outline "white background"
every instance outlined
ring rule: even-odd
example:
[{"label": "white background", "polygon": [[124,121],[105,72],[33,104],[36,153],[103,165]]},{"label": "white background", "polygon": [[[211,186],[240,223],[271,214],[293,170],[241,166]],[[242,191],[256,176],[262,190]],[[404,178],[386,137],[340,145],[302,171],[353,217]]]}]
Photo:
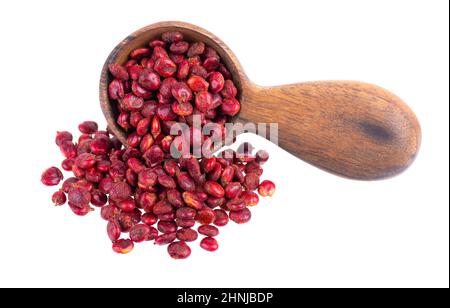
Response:
[{"label": "white background", "polygon": [[[0,156],[1,209],[0,218],[0,287],[22,286],[153,287],[162,286],[193,287],[449,287],[449,145],[449,88],[448,1],[194,1],[110,1],[81,1],[2,1],[0,5],[1,63],[0,69],[2,142]],[[114,46],[130,33],[146,25],[163,20],[179,20],[194,23],[216,34],[234,51],[252,80],[263,85],[274,85],[321,79],[352,79],[378,84],[394,92],[406,101],[416,113],[422,125],[423,139],[421,150],[414,164],[400,176],[385,181],[361,182],[343,179],[326,173],[301,161],[266,141],[249,137],[252,142],[272,153],[264,175],[279,184],[273,199],[264,199],[253,211],[252,221],[245,225],[230,224],[221,230],[219,251],[212,253],[201,250],[196,241],[190,259],[177,261],[168,257],[165,247],[156,247],[151,243],[137,245],[132,253],[124,256],[113,253],[98,211],[83,218],[74,216],[67,207],[54,208],[49,198],[55,189],[41,186],[40,174],[47,167],[60,164],[61,156],[53,141],[56,130],[75,131],[78,123],[89,118],[105,125],[98,103],[99,74],[105,59]]]}]

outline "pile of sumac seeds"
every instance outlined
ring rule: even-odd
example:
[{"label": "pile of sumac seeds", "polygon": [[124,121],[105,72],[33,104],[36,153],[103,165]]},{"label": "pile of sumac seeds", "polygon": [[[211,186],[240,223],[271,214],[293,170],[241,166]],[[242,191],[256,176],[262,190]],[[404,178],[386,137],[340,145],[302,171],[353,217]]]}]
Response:
[{"label": "pile of sumac seeds", "polygon": [[[270,158],[265,150],[255,151],[249,143],[242,143],[236,151],[225,150],[215,156],[211,154],[216,144],[224,141],[226,134],[225,124],[240,111],[238,93],[230,73],[215,50],[201,42],[186,42],[180,32],[167,32],[144,47],[132,51],[125,65],[112,64],[108,67],[112,78],[109,87],[109,98],[117,107],[117,123],[128,135],[126,148],[109,130],[99,130],[96,122],[86,121],[79,125],[80,136],[75,140],[71,133],[66,131],[57,132],[55,142],[64,156],[60,168],[73,174],[62,182],[62,187],[52,195],[52,202],[59,207],[67,203],[74,214],[83,216],[98,208],[101,216],[106,222],[106,231],[115,252],[124,254],[130,252],[136,243],[152,241],[157,245],[167,245],[167,251],[172,258],[185,259],[192,253],[188,243],[196,241],[201,236],[200,247],[208,251],[217,251],[219,229],[232,221],[238,224],[247,223],[251,218],[250,207],[257,205],[261,196],[272,196],[275,190],[274,182],[262,180],[263,170],[262,165]],[[59,167],[50,167],[42,173],[41,182],[49,186],[57,185],[65,178]],[[211,127],[210,134],[202,134],[206,126]],[[196,144],[202,155],[193,155]]]}]

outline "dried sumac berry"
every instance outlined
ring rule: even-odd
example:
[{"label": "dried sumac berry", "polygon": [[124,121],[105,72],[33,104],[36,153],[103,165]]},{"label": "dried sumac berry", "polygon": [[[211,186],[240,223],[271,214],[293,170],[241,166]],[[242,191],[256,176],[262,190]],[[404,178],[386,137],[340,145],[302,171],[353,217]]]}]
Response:
[{"label": "dried sumac berry", "polygon": [[56,167],[50,167],[43,172],[41,176],[41,181],[44,185],[51,186],[58,185],[61,180],[63,179],[63,175],[61,171]]},{"label": "dried sumac berry", "polygon": [[120,239],[113,242],[113,244],[112,249],[117,253],[122,254],[126,254],[130,252],[131,252],[134,247],[134,245],[132,241],[128,239]]},{"label": "dried sumac berry", "polygon": [[218,249],[218,244],[216,239],[211,237],[206,237],[202,239],[199,246],[208,251],[214,251]]},{"label": "dried sumac berry", "polygon": [[189,246],[183,241],[178,241],[170,244],[167,249],[170,256],[174,259],[184,259],[190,256],[191,252],[191,250]]}]

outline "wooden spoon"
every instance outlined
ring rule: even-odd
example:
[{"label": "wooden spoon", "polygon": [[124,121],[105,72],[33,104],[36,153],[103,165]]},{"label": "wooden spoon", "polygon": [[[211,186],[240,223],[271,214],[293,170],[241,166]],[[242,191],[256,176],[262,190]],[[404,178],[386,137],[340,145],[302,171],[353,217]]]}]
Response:
[{"label": "wooden spoon", "polygon": [[150,40],[160,36],[163,32],[176,30],[182,32],[188,41],[202,41],[216,50],[232,74],[234,83],[238,89],[242,108],[235,120],[242,123],[268,123],[275,122],[279,124],[278,137],[278,145],[282,148],[305,161],[332,173],[352,179],[371,180],[391,177],[406,169],[413,161],[419,149],[421,137],[421,130],[417,119],[409,107],[397,96],[375,85],[353,81],[319,81],[272,87],[264,87],[256,85],[249,80],[236,57],[232,52],[221,40],[211,33],[197,26],[182,22],[160,22],[143,28],[128,36],[111,52],[102,70],[100,84],[100,97],[101,107],[111,131],[126,145],[127,141],[126,134],[116,123],[117,110],[108,97],[108,86],[110,79],[108,64],[113,63],[124,64],[132,50],[147,45]]}]

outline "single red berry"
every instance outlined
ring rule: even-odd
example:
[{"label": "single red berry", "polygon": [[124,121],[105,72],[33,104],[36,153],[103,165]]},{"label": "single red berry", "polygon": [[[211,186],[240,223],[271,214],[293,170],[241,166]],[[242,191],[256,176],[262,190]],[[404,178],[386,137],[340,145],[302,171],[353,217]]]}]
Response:
[{"label": "single red berry", "polygon": [[160,75],[164,77],[169,77],[173,76],[176,72],[177,68],[177,65],[170,59],[166,57],[161,57],[156,60],[154,67],[154,70]]},{"label": "single red berry", "polygon": [[214,181],[207,181],[204,185],[203,187],[206,193],[216,198],[220,198],[224,197],[225,193],[224,188],[218,183]]},{"label": "single red berry", "polygon": [[243,208],[245,209],[230,212],[230,217],[229,215],[230,220],[231,220],[239,224],[245,223],[249,221],[251,218],[251,213],[249,209],[247,208]]},{"label": "single red berry", "polygon": [[65,204],[66,202],[66,196],[64,192],[62,191],[56,191],[52,196],[52,200],[55,206],[59,206]]},{"label": "single red berry", "polygon": [[211,91],[217,93],[221,91],[223,89],[225,81],[223,75],[219,72],[211,72],[208,77],[209,82]]},{"label": "single red berry", "polygon": [[192,91],[197,92],[207,91],[209,86],[209,84],[205,79],[201,77],[196,75],[192,75],[187,81],[187,84]]},{"label": "single red berry", "polygon": [[91,195],[89,191],[89,190],[84,187],[76,186],[74,186],[69,190],[68,195],[68,199],[70,203],[74,206],[82,208],[88,206],[88,205],[91,200]]},{"label": "single red berry", "polygon": [[172,232],[174,233],[164,233],[160,235],[157,236],[155,240],[155,244],[158,245],[164,245],[168,244],[172,242],[176,239],[176,232]]},{"label": "single red berry", "polygon": [[151,52],[149,48],[140,48],[133,50],[130,54],[130,58],[133,59],[140,59],[144,57],[148,56],[152,53]]},{"label": "single red berry", "polygon": [[145,224],[136,224],[129,230],[130,238],[133,242],[142,242],[148,240],[150,236],[151,232],[151,227]]},{"label": "single red berry", "polygon": [[55,143],[59,146],[64,142],[69,141],[70,143],[73,139],[73,137],[71,133],[66,131],[60,131],[62,132],[57,132],[56,138],[55,139]]},{"label": "single red berry", "polygon": [[112,249],[117,253],[122,254],[126,254],[130,252],[131,252],[134,247],[134,246],[133,242],[129,239],[120,239],[113,242],[113,244]]},{"label": "single red berry", "polygon": [[218,228],[212,225],[201,225],[200,227],[199,225],[198,232],[201,234],[210,237],[218,236],[219,232]]},{"label": "single red berry", "polygon": [[256,154],[256,162],[260,164],[261,165],[265,163],[269,158],[269,153],[267,151],[263,150],[259,150]]},{"label": "single red berry", "polygon": [[92,121],[86,121],[82,123],[78,126],[80,132],[87,134],[91,134],[95,133],[98,129],[98,125],[96,122]]},{"label": "single red berry", "polygon": [[165,42],[168,43],[172,43],[182,41],[183,39],[183,35],[181,32],[177,31],[167,31],[169,32],[165,32],[161,35],[161,39]]},{"label": "single red berry", "polygon": [[258,192],[261,196],[265,197],[266,196],[272,196],[275,192],[275,190],[276,188],[274,183],[268,180],[264,180],[258,187]]},{"label": "single red berry", "polygon": [[191,252],[191,250],[189,246],[183,241],[176,241],[178,242],[173,242],[169,245],[167,249],[170,256],[175,259],[184,259],[190,256]]},{"label": "single red berry", "polygon": [[114,77],[125,81],[129,79],[129,76],[127,70],[122,66],[118,64],[114,63],[108,65],[108,67],[110,72]]},{"label": "single red berry", "polygon": [[194,230],[190,228],[180,228],[176,233],[177,239],[181,240],[179,241],[184,241],[188,242],[191,241],[195,241],[198,237],[198,233]]},{"label": "single red berry", "polygon": [[56,167],[50,167],[43,172],[41,176],[41,181],[44,185],[51,186],[58,185],[61,180],[63,179],[63,175],[61,171]]},{"label": "single red berry", "polygon": [[208,207],[204,207],[204,208],[198,211],[196,217],[195,216],[196,221],[202,224],[209,224],[213,222],[215,218],[215,212],[211,209]]},{"label": "single red berry", "polygon": [[107,233],[110,240],[114,242],[115,241],[119,239],[121,232],[120,226],[116,219],[111,219],[107,224]]},{"label": "single red berry", "polygon": [[206,237],[202,239],[200,243],[200,247],[208,251],[214,251],[218,249],[218,243],[216,239],[211,237]]},{"label": "single red berry", "polygon": [[107,202],[108,199],[105,193],[102,192],[97,190],[98,191],[94,191],[91,195],[91,204],[95,206],[100,207],[104,206]]},{"label": "single red berry", "polygon": [[151,91],[159,89],[161,82],[159,75],[157,74],[153,71],[149,69],[145,69],[140,72],[138,81],[141,86],[146,89]]},{"label": "single red berry", "polygon": [[238,113],[239,113],[241,107],[239,101],[234,98],[226,98],[224,99],[223,99],[221,107],[223,113],[230,116],[234,116]]},{"label": "single red berry", "polygon": [[245,192],[244,195],[244,202],[246,206],[254,206],[258,204],[259,200],[259,199],[258,195],[254,192]]}]

